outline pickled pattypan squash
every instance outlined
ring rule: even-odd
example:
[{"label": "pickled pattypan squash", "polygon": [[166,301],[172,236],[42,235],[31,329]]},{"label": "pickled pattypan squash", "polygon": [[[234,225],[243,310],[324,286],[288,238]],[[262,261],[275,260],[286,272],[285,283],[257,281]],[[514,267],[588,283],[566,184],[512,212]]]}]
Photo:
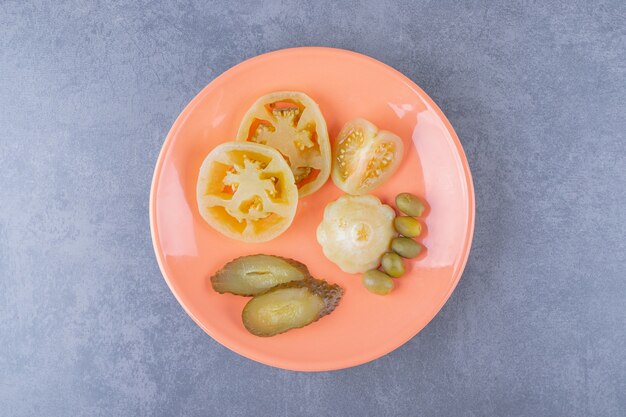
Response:
[{"label": "pickled pattypan squash", "polygon": [[377,197],[370,195],[357,196],[345,195],[326,206],[323,219],[317,230],[317,239],[322,247],[324,255],[345,272],[352,273],[364,272],[380,265],[382,255],[389,250],[390,242],[395,235],[393,224],[395,213],[390,206],[382,204]]}]

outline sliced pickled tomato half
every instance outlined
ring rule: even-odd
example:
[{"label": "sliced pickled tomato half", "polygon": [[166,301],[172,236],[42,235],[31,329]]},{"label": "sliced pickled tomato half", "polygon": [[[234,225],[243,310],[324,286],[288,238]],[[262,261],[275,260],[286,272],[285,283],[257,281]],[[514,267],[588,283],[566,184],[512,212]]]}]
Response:
[{"label": "sliced pickled tomato half", "polygon": [[251,299],[243,309],[242,318],[245,328],[254,335],[266,337],[282,333],[292,329],[306,326],[329,314],[336,308],[343,293],[343,289],[337,285],[331,285],[325,281],[311,278],[301,281],[292,281],[275,287],[266,292]]},{"label": "sliced pickled tomato half", "polygon": [[200,169],[196,192],[199,211],[203,219],[216,230],[228,237],[245,242],[259,242],[271,240],[284,232],[292,222],[297,207],[298,193],[291,170],[279,152],[268,146],[253,143],[229,142],[217,146],[206,157]]},{"label": "sliced pickled tomato half", "polygon": [[300,197],[313,193],[321,187],[329,177],[331,168],[331,150],[326,123],[317,103],[304,93],[300,92],[285,91],[271,93],[261,97],[252,105],[245,115],[240,125],[237,136],[238,141],[259,143],[270,146],[278,150],[287,161],[293,173],[295,182],[299,190]]},{"label": "sliced pickled tomato half", "polygon": [[380,130],[372,123],[364,119],[355,119],[345,124],[333,145],[332,158],[332,178],[334,183],[346,193],[354,195],[361,195],[369,193],[387,180],[396,170],[402,160],[403,152],[403,142],[397,135],[384,130]]}]

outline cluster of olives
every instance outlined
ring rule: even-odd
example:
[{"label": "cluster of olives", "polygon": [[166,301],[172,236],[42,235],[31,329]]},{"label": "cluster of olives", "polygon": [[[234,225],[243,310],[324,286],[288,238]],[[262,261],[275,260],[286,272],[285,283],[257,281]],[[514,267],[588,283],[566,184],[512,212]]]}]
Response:
[{"label": "cluster of olives", "polygon": [[393,278],[401,277],[405,272],[405,266],[402,258],[415,258],[420,254],[423,248],[420,244],[412,239],[421,235],[422,229],[422,223],[413,217],[420,217],[424,213],[425,207],[424,203],[415,195],[408,193],[402,193],[397,195],[395,200],[396,206],[405,215],[397,216],[394,220],[394,224],[395,230],[402,236],[393,238],[391,242],[391,247],[392,251],[384,254],[381,263],[382,270],[375,269],[368,271],[363,275],[362,283],[370,292],[381,295],[386,295],[393,289],[394,285]]}]

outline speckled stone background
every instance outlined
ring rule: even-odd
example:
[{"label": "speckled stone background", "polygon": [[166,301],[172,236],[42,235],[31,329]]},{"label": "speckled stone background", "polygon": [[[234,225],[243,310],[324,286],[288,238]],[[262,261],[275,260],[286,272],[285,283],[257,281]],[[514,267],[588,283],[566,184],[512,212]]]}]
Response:
[{"label": "speckled stone background", "polygon": [[[623,1],[520,2],[448,1],[410,2],[252,2],[162,1],[30,2],[1,0],[0,9],[0,415],[5,416],[619,416],[626,415],[626,9]],[[473,171],[477,202],[476,230],[472,253],[460,285],[437,317],[417,336],[392,354],[360,367],[330,373],[308,374],[277,370],[242,358],[213,341],[187,317],[161,278],[149,237],[148,198],[152,171],[165,134],[186,103],[217,75],[240,61],[270,50],[303,45],[325,45],[355,50],[386,62],[412,78],[439,104],[457,130]]]}]

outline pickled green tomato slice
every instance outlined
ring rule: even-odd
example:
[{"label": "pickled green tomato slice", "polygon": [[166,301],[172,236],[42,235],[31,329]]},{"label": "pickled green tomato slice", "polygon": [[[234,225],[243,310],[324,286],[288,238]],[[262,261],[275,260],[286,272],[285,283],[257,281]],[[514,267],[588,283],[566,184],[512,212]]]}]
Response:
[{"label": "pickled green tomato slice", "polygon": [[217,146],[206,157],[200,169],[196,192],[198,208],[203,219],[216,230],[228,237],[246,242],[261,242],[273,239],[285,231],[291,223],[295,214],[298,200],[298,193],[291,170],[278,151],[268,146],[252,143],[227,142]]},{"label": "pickled green tomato slice", "polygon": [[383,204],[377,197],[370,195],[359,196],[345,195],[335,201],[328,204],[324,211],[324,217],[317,230],[317,239],[323,250],[324,255],[345,272],[352,273],[364,272],[379,265],[383,254],[389,250],[391,240],[395,234],[393,223],[395,212],[391,207]]},{"label": "pickled green tomato slice", "polygon": [[403,143],[400,137],[388,131],[380,130],[372,123],[364,119],[356,119],[346,123],[333,144],[332,155],[332,170],[331,175],[335,184],[345,192],[354,195],[364,195],[373,190],[390,178],[398,167],[402,159],[404,150]]},{"label": "pickled green tomato slice", "polygon": [[326,123],[318,105],[308,96],[301,92],[283,91],[270,93],[259,98],[250,108],[245,115],[240,125],[237,135],[237,140],[258,143],[270,146],[278,150],[283,156],[291,168],[300,197],[308,195],[319,189],[326,181],[330,175],[331,159],[331,150]]}]

